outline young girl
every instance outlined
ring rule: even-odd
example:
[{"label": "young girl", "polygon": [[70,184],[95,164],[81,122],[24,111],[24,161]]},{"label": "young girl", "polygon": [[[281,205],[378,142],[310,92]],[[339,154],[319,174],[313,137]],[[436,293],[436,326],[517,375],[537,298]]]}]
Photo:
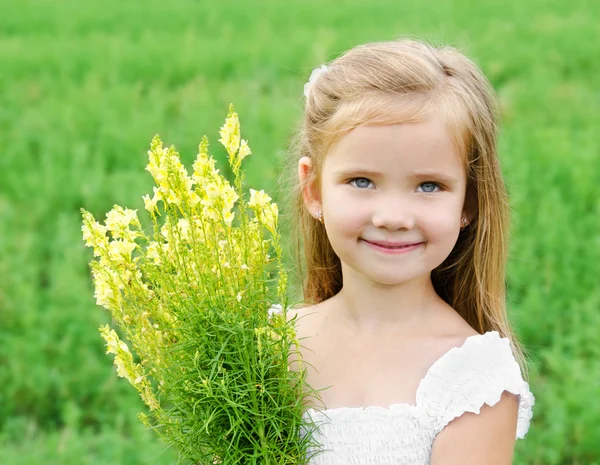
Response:
[{"label": "young girl", "polygon": [[309,462],[314,465],[362,464],[505,465],[511,463],[516,438],[523,438],[528,430],[535,399],[521,373],[526,373],[522,352],[510,328],[505,305],[505,278],[509,207],[497,155],[497,115],[492,88],[477,66],[453,47],[435,47],[414,39],[361,45],[314,71],[305,88],[306,102],[305,119],[297,139],[297,157],[292,161],[300,179],[295,192],[296,218],[306,264],[304,299],[309,305],[294,310],[309,386],[320,391],[320,399],[306,411],[320,426],[316,439],[324,446]]}]

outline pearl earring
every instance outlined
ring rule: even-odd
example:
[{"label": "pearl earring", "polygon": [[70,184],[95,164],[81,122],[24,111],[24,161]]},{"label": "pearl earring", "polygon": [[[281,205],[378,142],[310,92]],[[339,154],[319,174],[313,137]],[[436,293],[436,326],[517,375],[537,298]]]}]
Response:
[{"label": "pearl earring", "polygon": [[319,211],[317,211],[317,220],[322,223],[323,223],[323,218],[322,213],[319,209]]}]

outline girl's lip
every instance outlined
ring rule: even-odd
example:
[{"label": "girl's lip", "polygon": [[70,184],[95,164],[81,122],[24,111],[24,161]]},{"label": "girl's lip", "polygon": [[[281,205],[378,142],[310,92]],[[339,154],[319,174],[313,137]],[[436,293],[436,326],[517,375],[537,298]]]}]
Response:
[{"label": "girl's lip", "polygon": [[399,247],[403,247],[421,244],[421,242],[414,243],[404,242],[400,242],[378,241],[371,241],[365,240],[365,241],[378,246],[390,248]]},{"label": "girl's lip", "polygon": [[419,247],[423,243],[412,243],[412,244],[400,247],[391,247],[383,246],[378,243],[373,243],[365,240],[366,243],[371,247],[384,253],[391,254],[399,254],[406,253],[410,251],[414,250]]}]

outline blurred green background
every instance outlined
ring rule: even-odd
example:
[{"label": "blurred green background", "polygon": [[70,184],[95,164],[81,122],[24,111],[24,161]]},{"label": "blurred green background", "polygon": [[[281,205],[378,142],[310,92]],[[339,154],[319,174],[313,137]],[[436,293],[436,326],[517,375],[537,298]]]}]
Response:
[{"label": "blurred green background", "polygon": [[0,33],[0,464],[174,464],[177,456],[139,423],[135,414],[144,409],[137,393],[116,375],[96,328],[110,320],[106,311],[95,305],[88,266],[91,254],[81,240],[80,206],[102,219],[114,203],[143,210],[141,196],[151,190],[151,177],[144,169],[151,137],[158,132],[166,143],[176,145],[188,167],[194,159],[202,134],[206,134],[224,172],[226,165],[216,139],[230,102],[234,102],[254,155],[244,160],[248,186],[272,191],[303,107],[303,86],[313,68],[360,43],[411,35],[458,46],[481,66],[498,92],[503,114],[500,153],[514,215],[508,280],[509,316],[531,357],[531,387],[537,399],[531,431],[517,446],[515,464],[600,464],[600,289],[600,141],[600,80],[598,3],[591,0],[470,1],[466,0],[355,0],[346,2],[290,1],[56,1],[9,1],[2,2]]}]

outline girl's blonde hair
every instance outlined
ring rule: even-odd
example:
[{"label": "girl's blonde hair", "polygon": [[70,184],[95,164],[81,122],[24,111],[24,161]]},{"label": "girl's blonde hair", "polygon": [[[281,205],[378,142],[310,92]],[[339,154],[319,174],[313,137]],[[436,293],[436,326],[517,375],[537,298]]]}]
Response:
[{"label": "girl's blonde hair", "polygon": [[[369,124],[390,124],[422,120],[435,111],[443,115],[461,155],[467,176],[465,209],[472,219],[467,227],[461,230],[456,245],[446,260],[431,273],[432,282],[437,293],[480,334],[492,330],[511,340],[514,354],[526,377],[526,366],[522,348],[511,330],[506,311],[505,277],[508,248],[509,211],[508,198],[497,155],[497,108],[493,89],[477,65],[452,46],[436,46],[414,39],[402,39],[393,41],[369,43],[355,47],[334,60],[313,84],[308,95],[302,124],[292,141],[286,184],[295,186],[287,200],[292,206],[291,232],[296,244],[297,263],[302,277],[302,254],[306,265],[306,281],[302,278],[304,299],[309,304],[319,303],[337,294],[342,286],[342,273],[340,261],[332,248],[323,225],[310,214],[303,201],[303,188],[311,181],[319,185],[323,160],[344,134],[359,126]],[[305,183],[298,183],[297,171],[298,161],[303,156],[311,157],[313,169]]]}]

